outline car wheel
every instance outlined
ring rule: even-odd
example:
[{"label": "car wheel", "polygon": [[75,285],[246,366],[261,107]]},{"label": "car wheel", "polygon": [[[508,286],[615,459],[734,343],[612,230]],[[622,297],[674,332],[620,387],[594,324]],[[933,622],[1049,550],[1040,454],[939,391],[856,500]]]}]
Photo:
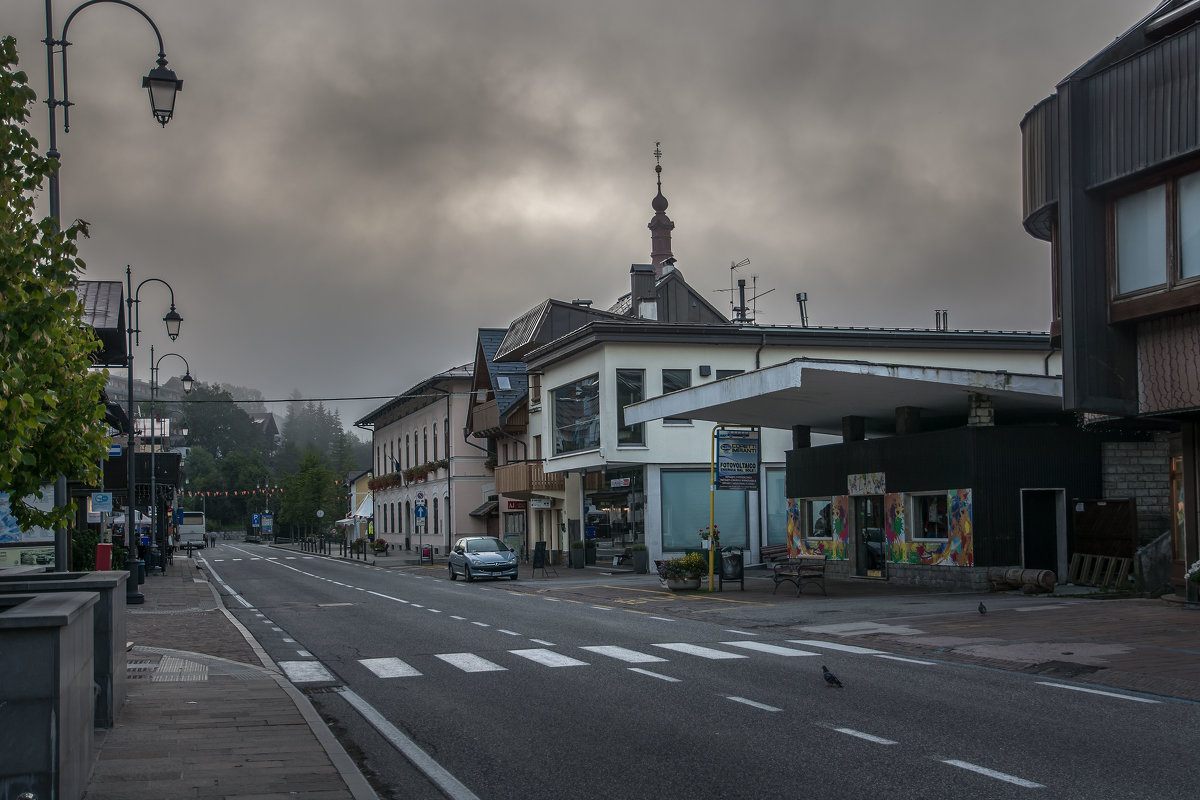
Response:
[{"label": "car wheel", "polygon": [[510,580],[514,581],[518,579],[518,575],[519,574],[515,573],[514,574],[510,576]]},{"label": "car wheel", "polygon": [[454,570],[452,565],[449,565],[449,578],[452,582],[457,580],[457,575]]},{"label": "car wheel", "polygon": [[469,565],[464,565],[464,574],[465,580],[469,582],[475,580]]}]

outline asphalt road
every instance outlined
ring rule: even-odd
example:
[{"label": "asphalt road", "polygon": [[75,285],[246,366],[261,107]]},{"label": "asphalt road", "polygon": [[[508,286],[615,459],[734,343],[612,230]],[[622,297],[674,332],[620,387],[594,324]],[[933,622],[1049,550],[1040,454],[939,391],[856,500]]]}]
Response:
[{"label": "asphalt road", "polygon": [[[250,545],[223,543],[203,556],[228,593],[226,603],[290,677],[315,703],[384,798],[581,798],[946,797],[1163,798],[1187,796],[1194,788],[1200,709],[1197,705],[1115,691],[1107,694],[1036,676],[896,656],[856,646],[851,637],[779,635],[631,607],[573,602],[499,582],[454,582],[431,570],[386,570]],[[845,686],[829,688],[821,675],[825,664]]]}]

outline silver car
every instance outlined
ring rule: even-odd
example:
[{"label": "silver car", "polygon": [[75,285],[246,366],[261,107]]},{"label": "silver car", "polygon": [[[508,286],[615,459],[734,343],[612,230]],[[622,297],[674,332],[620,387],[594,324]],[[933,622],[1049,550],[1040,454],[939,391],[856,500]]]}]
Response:
[{"label": "silver car", "polygon": [[468,582],[480,577],[502,578],[507,577],[515,581],[518,576],[518,557],[510,547],[498,538],[488,536],[460,537],[449,556],[449,577],[453,582],[461,573]]}]

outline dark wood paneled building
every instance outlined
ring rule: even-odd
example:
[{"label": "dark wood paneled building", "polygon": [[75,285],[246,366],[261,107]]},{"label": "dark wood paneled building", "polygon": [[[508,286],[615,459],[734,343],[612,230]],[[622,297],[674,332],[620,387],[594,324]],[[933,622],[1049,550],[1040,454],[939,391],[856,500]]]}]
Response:
[{"label": "dark wood paneled building", "polygon": [[1054,295],[1052,333],[1064,352],[1064,408],[1118,418],[1131,428],[1153,426],[1170,432],[1170,457],[1162,469],[1170,472],[1174,581],[1181,584],[1186,566],[1200,558],[1197,534],[1197,467],[1200,450],[1200,70],[1200,4],[1191,0],[1168,0],[1056,86],[1056,92],[1029,111],[1022,122],[1024,224],[1029,233],[1051,243]]}]

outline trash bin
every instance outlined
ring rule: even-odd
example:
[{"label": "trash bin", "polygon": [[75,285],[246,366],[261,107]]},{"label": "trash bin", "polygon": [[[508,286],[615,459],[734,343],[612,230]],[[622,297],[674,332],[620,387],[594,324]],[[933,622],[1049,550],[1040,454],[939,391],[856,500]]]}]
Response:
[{"label": "trash bin", "polygon": [[96,571],[110,571],[112,568],[112,551],[113,547],[112,543],[102,543],[96,545],[95,561]]},{"label": "trash bin", "polygon": [[744,571],[744,563],[743,552],[739,550],[737,551],[728,550],[721,553],[721,559],[722,579],[729,581],[738,581],[743,579]]}]

